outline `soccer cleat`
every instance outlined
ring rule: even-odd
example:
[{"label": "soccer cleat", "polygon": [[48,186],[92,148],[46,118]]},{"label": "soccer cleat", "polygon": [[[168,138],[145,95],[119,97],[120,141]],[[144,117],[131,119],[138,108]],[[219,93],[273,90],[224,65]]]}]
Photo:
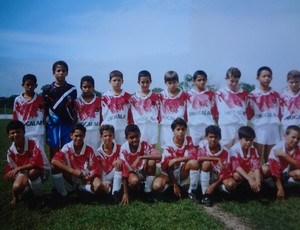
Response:
[{"label": "soccer cleat", "polygon": [[120,200],[120,191],[115,191],[112,196],[112,204],[115,204],[113,205],[119,204]]},{"label": "soccer cleat", "polygon": [[199,203],[199,198],[195,190],[193,190],[189,193],[188,194],[189,199],[190,199],[195,202],[198,203]]},{"label": "soccer cleat", "polygon": [[213,202],[212,201],[210,197],[208,196],[210,195],[205,195],[207,194],[203,195],[203,197],[201,203],[202,203],[207,207],[212,207]]},{"label": "soccer cleat", "polygon": [[145,193],[144,198],[145,202],[148,203],[154,203],[158,200],[153,196],[152,192],[148,192],[150,193]]}]

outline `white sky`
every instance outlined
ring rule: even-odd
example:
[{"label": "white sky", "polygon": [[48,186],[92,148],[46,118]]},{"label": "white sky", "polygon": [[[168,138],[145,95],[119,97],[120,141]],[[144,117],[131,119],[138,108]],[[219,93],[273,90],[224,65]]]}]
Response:
[{"label": "white sky", "polygon": [[157,87],[164,88],[163,76],[168,69],[177,71],[181,81],[186,73],[192,74],[199,69],[206,71],[210,82],[223,86],[226,71],[230,66],[238,67],[242,73],[241,81],[256,85],[256,70],[265,64],[273,69],[273,79],[272,86],[280,92],[286,85],[286,73],[292,69],[300,69],[300,1],[296,0],[225,0],[146,0],[142,1],[134,0],[87,1],[81,0],[30,0],[0,0],[0,80],[0,96],[8,96],[22,93],[21,81],[23,74],[32,73],[37,76],[39,86],[36,92],[40,92],[40,87],[55,80],[50,69],[56,60],[65,60],[69,66],[69,74],[67,81],[79,87],[80,78],[85,75],[92,75],[96,83],[96,90],[103,92],[109,88],[108,77],[109,73],[116,68],[124,73],[124,90],[131,92],[138,91],[137,75],[140,70],[146,69],[151,72],[153,79],[152,88]]}]

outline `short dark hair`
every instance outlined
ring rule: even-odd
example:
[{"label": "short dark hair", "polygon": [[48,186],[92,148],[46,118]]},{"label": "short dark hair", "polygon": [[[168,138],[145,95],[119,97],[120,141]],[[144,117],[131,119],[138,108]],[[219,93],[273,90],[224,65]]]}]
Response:
[{"label": "short dark hair", "polygon": [[27,80],[31,80],[36,84],[37,83],[37,79],[35,75],[31,74],[27,74],[23,76],[22,80],[22,84],[24,84]]},{"label": "short dark hair", "polygon": [[123,81],[123,75],[121,71],[117,70],[112,70],[114,71],[110,72],[109,76],[109,80],[110,80],[114,77],[120,77]]},{"label": "short dark hair", "polygon": [[102,126],[101,124],[99,131],[100,131],[100,135],[101,135],[105,132],[103,131],[109,131],[113,133],[114,135],[115,131],[114,126],[109,124],[103,124]]},{"label": "short dark hair", "polygon": [[185,120],[182,118],[179,117],[177,118],[172,122],[171,127],[172,131],[174,131],[177,126],[185,126],[183,127],[187,128],[187,124]]},{"label": "short dark hair", "polygon": [[289,135],[292,129],[293,130],[295,131],[298,132],[298,135],[300,135],[300,127],[296,125],[292,125],[288,126],[285,132],[286,135]]},{"label": "short dark hair", "polygon": [[130,124],[126,126],[125,131],[125,135],[126,139],[128,135],[130,132],[137,132],[141,133],[139,127],[137,125],[133,124]]},{"label": "short dark hair", "polygon": [[267,66],[264,66],[260,67],[257,71],[257,76],[258,78],[261,74],[261,72],[265,70],[265,71],[269,71],[271,74],[272,76],[272,71],[270,67]]},{"label": "short dark hair", "polygon": [[165,83],[169,81],[175,81],[179,82],[179,78],[177,72],[173,71],[169,71],[164,75],[164,79]]},{"label": "short dark hair", "polygon": [[197,70],[194,74],[193,76],[193,80],[196,80],[198,76],[203,76],[206,80],[207,78],[207,73],[206,75],[205,71],[201,70]]},{"label": "short dark hair", "polygon": [[21,121],[17,120],[11,120],[8,124],[6,128],[7,134],[9,134],[9,131],[18,129],[22,129],[25,134],[25,126]]},{"label": "short dark hair", "polygon": [[148,77],[151,83],[152,80],[150,72],[146,70],[143,70],[139,72],[138,77],[138,81],[140,81],[140,78],[143,77]]},{"label": "short dark hair", "polygon": [[93,87],[95,87],[94,84],[94,80],[92,76],[86,75],[87,76],[83,76],[81,79],[80,84],[80,88],[82,88],[82,84],[85,82],[87,82],[91,83]]},{"label": "short dark hair", "polygon": [[80,130],[81,131],[85,134],[86,132],[86,128],[80,123],[76,124],[75,124],[71,129],[70,133],[73,134],[76,130]]},{"label": "short dark hair", "polygon": [[206,127],[205,131],[205,135],[208,136],[210,134],[216,135],[220,140],[222,136],[221,135],[221,130],[218,126],[214,125],[210,125]]},{"label": "short dark hair", "polygon": [[228,69],[226,73],[226,79],[231,78],[239,78],[241,77],[241,73],[239,69],[235,67],[232,67]]},{"label": "short dark hair", "polygon": [[58,65],[59,66],[63,66],[66,70],[68,73],[68,66],[66,62],[61,60],[57,61],[53,64],[52,69],[52,70],[54,73]]},{"label": "short dark hair", "polygon": [[288,72],[287,76],[287,80],[294,79],[300,79],[300,71],[296,70],[292,70]]},{"label": "short dark hair", "polygon": [[249,138],[254,139],[256,136],[255,131],[253,130],[254,129],[248,126],[241,126],[238,130],[238,136],[240,139],[243,138]]}]

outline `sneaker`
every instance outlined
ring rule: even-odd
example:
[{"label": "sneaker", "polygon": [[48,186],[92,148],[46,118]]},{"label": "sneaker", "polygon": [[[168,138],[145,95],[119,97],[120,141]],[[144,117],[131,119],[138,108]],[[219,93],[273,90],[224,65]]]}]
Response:
[{"label": "sneaker", "polygon": [[188,194],[189,199],[190,199],[195,202],[198,203],[199,203],[199,198],[196,192],[196,191],[193,190],[189,193]]},{"label": "sneaker", "polygon": [[210,197],[208,196],[210,195],[203,195],[203,197],[201,201],[201,203],[202,203],[207,207],[212,207],[212,201]]}]

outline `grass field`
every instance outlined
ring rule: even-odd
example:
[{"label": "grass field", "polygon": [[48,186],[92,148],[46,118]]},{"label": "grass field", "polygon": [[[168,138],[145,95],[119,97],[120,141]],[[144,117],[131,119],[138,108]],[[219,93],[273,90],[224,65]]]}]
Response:
[{"label": "grass field", "polygon": [[[0,221],[1,229],[80,229],[224,229],[225,225],[207,214],[203,206],[194,204],[188,199],[159,202],[152,204],[147,204],[141,201],[136,200],[126,206],[106,204],[105,198],[99,198],[81,197],[72,199],[67,202],[62,202],[53,198],[51,191],[52,183],[49,181],[44,184],[44,205],[38,209],[26,201],[21,201],[16,206],[10,205],[11,197],[11,183],[5,182],[2,177],[0,181],[0,194],[1,216]],[[232,201],[224,201],[217,205],[227,212],[239,217],[247,222],[249,226],[255,229],[299,229],[300,223],[300,195],[295,193],[287,198],[285,201],[273,201],[267,204],[252,200],[243,203]],[[6,134],[6,128],[7,120],[0,120],[0,148],[1,154],[0,172],[3,176],[6,151],[10,144]]]}]

